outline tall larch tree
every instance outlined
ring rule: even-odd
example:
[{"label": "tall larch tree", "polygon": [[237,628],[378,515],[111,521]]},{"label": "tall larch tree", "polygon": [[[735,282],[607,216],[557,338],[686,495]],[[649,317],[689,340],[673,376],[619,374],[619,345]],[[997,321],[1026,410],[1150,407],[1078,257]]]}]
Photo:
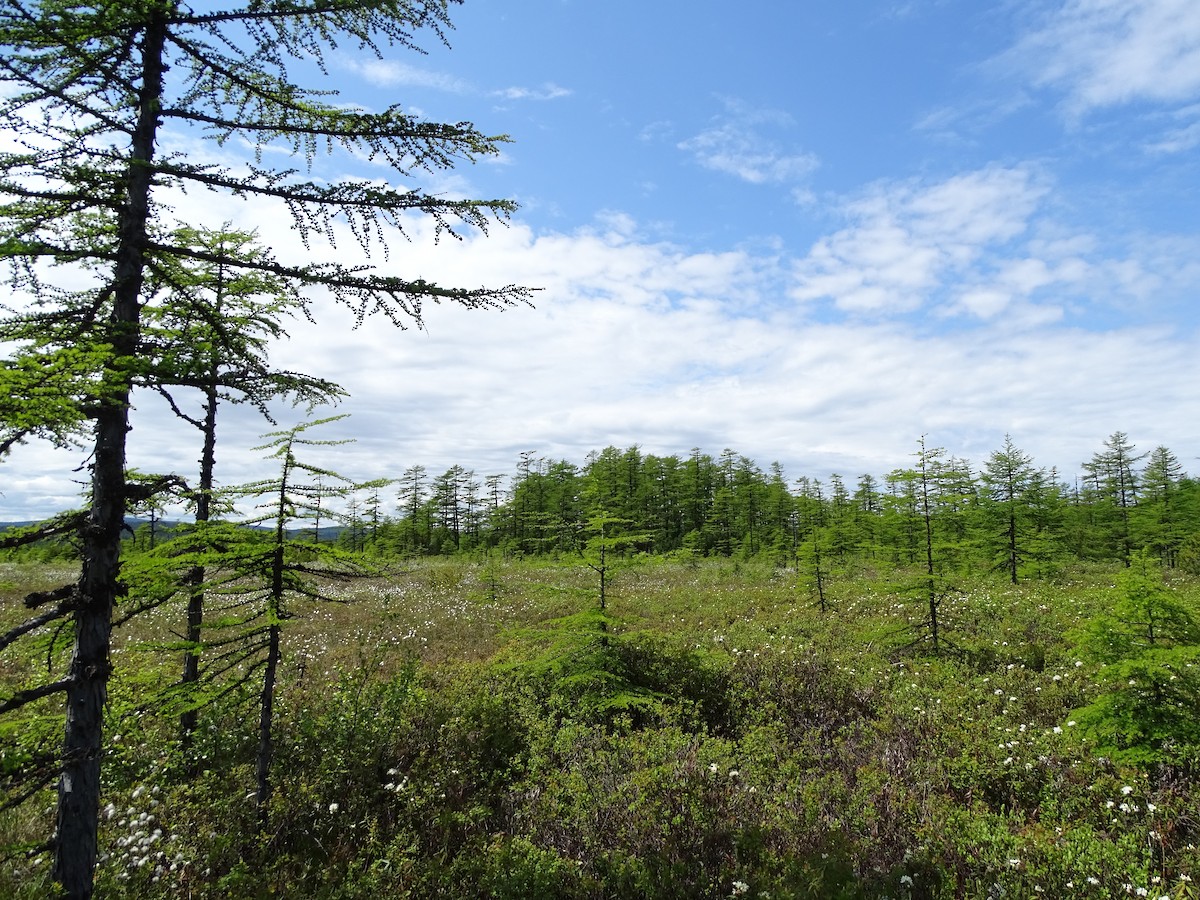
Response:
[{"label": "tall larch tree", "polygon": [[[289,70],[298,63],[323,67],[331,47],[378,54],[387,45],[416,49],[418,32],[444,41],[452,0],[282,0],[198,11],[176,0],[82,6],[57,0],[0,0],[0,120],[16,146],[0,156],[0,243],[13,293],[62,312],[77,328],[75,343],[46,351],[97,353],[103,389],[85,414],[92,423],[90,503],[82,537],[82,568],[72,605],[74,648],[64,685],[66,716],[54,846],[54,873],[69,898],[91,897],[97,848],[103,713],[110,668],[111,619],[120,588],[120,535],[130,494],[125,474],[131,392],[141,368],[146,274],[157,257],[212,259],[212,251],[177,242],[167,192],[186,188],[282,206],[305,243],[349,233],[366,253],[383,250],[414,214],[432,217],[436,233],[458,236],[459,228],[483,228],[514,208],[508,201],[462,200],[428,194],[412,183],[413,177],[496,153],[503,138],[488,136],[471,125],[428,123],[396,107],[370,113],[296,84]],[[446,288],[412,275],[386,274],[352,265],[280,262],[266,271],[330,293],[360,319],[378,313],[399,326],[420,320],[425,302],[452,301],[471,307],[502,307],[528,299],[523,288]],[[338,151],[360,153],[391,169],[395,182],[330,180],[310,174],[317,156]],[[258,148],[252,158],[222,167],[158,149],[203,135],[228,152],[241,143]],[[57,263],[77,285],[81,269],[91,277],[90,287],[64,306],[54,285]],[[275,168],[270,161],[290,156],[304,160],[300,168]],[[256,267],[231,259],[231,267]]]},{"label": "tall larch tree", "polygon": [[1006,435],[1001,449],[991,453],[982,471],[983,493],[983,516],[987,530],[983,536],[985,547],[990,553],[993,565],[1006,573],[1011,584],[1018,585],[1020,572],[1027,556],[1026,539],[1030,531],[1033,512],[1030,494],[1039,482],[1039,473],[1028,454],[1016,447],[1010,435]]},{"label": "tall larch tree", "polygon": [[1187,535],[1187,518],[1181,502],[1186,474],[1177,456],[1165,446],[1157,446],[1150,454],[1141,476],[1142,498],[1135,521],[1139,542],[1155,552],[1166,567],[1173,568],[1179,548]]},{"label": "tall larch tree", "polygon": [[1136,448],[1126,433],[1118,431],[1105,440],[1103,450],[1093,455],[1092,459],[1084,464],[1088,496],[1095,505],[1096,521],[1108,539],[1108,550],[1120,558],[1125,565],[1129,567],[1133,550],[1133,534],[1131,524],[1132,511],[1138,501],[1139,478],[1136,466],[1147,454],[1136,454]]}]

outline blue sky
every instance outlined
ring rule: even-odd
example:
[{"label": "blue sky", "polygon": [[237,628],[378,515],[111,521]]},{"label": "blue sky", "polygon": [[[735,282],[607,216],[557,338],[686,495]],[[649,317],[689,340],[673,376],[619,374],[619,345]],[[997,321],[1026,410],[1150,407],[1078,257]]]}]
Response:
[{"label": "blue sky", "polygon": [[[398,274],[460,285],[520,283],[541,288],[534,307],[489,314],[431,307],[424,330],[397,331],[375,321],[354,332],[350,315],[330,308],[317,329],[296,326],[277,363],[339,380],[351,393],[339,433],[359,438],[330,462],[356,477],[390,476],[418,463],[437,473],[457,462],[484,474],[511,473],[521,450],[582,463],[589,450],[637,443],[650,453],[736,450],[765,466],[778,459],[791,477],[876,474],[910,464],[919,437],[979,464],[1011,433],[1016,444],[1069,481],[1112,431],[1123,430],[1144,450],[1166,444],[1193,470],[1200,448],[1197,288],[1200,282],[1200,5],[1192,0],[910,0],[819,4],[541,0],[471,0],[455,9],[450,49],[426,39],[427,56],[395,50],[379,60],[345,49],[331,57],[329,87],[344,101],[378,109],[396,102],[435,121],[466,121],[513,138],[501,156],[422,182],[451,196],[515,198],[522,207],[508,227],[435,246],[422,224],[380,266]],[[7,463],[0,518],[51,511],[72,501],[63,473],[81,460],[29,446]],[[138,404],[130,462],[141,468],[187,472],[195,455],[164,410],[147,397]],[[307,258],[275,210],[191,196],[177,201],[187,219],[255,227],[281,258]],[[250,448],[265,425],[239,410],[230,416],[221,464],[228,483],[257,473]],[[384,171],[337,155],[317,163],[321,177],[383,177]],[[174,146],[216,159],[221,151],[185,135]],[[311,250],[345,260],[353,245]]]}]

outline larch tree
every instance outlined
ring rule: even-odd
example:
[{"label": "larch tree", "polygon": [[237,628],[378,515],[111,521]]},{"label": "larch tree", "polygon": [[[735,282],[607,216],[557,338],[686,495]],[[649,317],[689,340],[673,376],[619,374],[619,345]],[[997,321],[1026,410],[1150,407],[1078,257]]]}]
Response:
[{"label": "larch tree", "polygon": [[[120,592],[120,536],[130,492],[125,473],[131,394],[142,368],[147,276],[155,261],[166,256],[215,262],[219,252],[176,239],[167,191],[202,190],[284,207],[305,244],[348,232],[365,253],[383,250],[414,214],[431,217],[435,234],[459,237],[460,229],[484,228],[513,210],[510,202],[452,199],[423,192],[410,179],[496,153],[501,140],[466,124],[429,123],[396,107],[369,113],[295,84],[290,69],[300,63],[322,67],[333,46],[378,54],[388,45],[416,49],[419,31],[444,41],[452,0],[285,0],[198,11],[176,0],[82,6],[62,0],[0,0],[0,117],[13,148],[0,155],[0,247],[13,293],[31,300],[34,315],[62,315],[77,337],[43,350],[56,362],[76,352],[89,356],[87,371],[100,372],[83,414],[65,411],[61,428],[30,406],[11,411],[4,441],[39,432],[62,438],[85,418],[91,425],[90,504],[81,534],[82,568],[71,604],[75,645],[63,687],[66,715],[54,845],[54,873],[68,897],[91,897],[97,849],[103,714],[109,675],[112,610]],[[446,288],[417,277],[386,274],[350,264],[253,263],[229,258],[230,269],[264,271],[330,293],[359,319],[378,313],[399,326],[420,319],[425,302],[451,301],[473,308],[500,308],[529,299],[523,288]],[[310,173],[317,156],[338,151],[361,153],[390,168],[396,181],[327,180]],[[250,160],[222,167],[160,149],[167,140],[207,137],[226,149],[244,143],[258,150]],[[64,285],[79,284],[83,272],[89,286],[63,305]],[[287,154],[305,161],[300,169],[271,166]]]},{"label": "larch tree", "polygon": [[378,538],[379,527],[381,522],[382,503],[378,488],[373,488],[364,501],[364,513],[369,524],[368,541],[371,546],[375,544]]},{"label": "larch tree", "polygon": [[936,656],[940,651],[940,637],[941,625],[939,617],[941,601],[941,594],[936,579],[934,525],[937,489],[936,482],[939,463],[945,452],[940,448],[928,448],[924,435],[919,439],[918,465],[916,471],[918,475],[918,503],[923,532],[923,545],[925,560],[925,576],[924,593],[928,611],[927,626],[933,652]]},{"label": "larch tree", "polygon": [[796,560],[798,571],[802,569],[801,580],[809,585],[812,593],[816,595],[819,610],[823,615],[829,611],[829,599],[827,593],[828,574],[822,549],[829,543],[829,530],[826,522],[828,509],[820,480],[803,477],[796,482],[797,491],[796,497],[797,526],[802,529],[807,539],[796,542]]},{"label": "larch tree", "polygon": [[946,574],[959,550],[955,518],[962,515],[962,463],[957,460],[946,461],[944,448],[930,448],[924,435],[918,441],[915,468],[890,472],[887,482],[895,486],[886,501],[895,507],[894,513],[899,537],[909,565],[917,564],[920,573],[903,590],[918,600],[925,608],[924,618],[913,624],[913,630],[918,633],[911,645],[928,641],[933,655],[939,655],[945,643],[945,623],[942,608],[944,598],[958,591],[947,583]]},{"label": "larch tree", "polygon": [[[238,529],[238,539],[232,542],[233,552],[223,553],[225,595],[237,609],[249,611],[233,627],[234,660],[250,675],[261,669],[255,800],[260,831],[266,829],[274,783],[270,772],[274,759],[274,705],[279,677],[284,623],[295,614],[290,607],[299,602],[336,602],[320,585],[375,574],[356,556],[347,556],[331,545],[314,545],[288,536],[294,521],[313,515],[320,505],[333,498],[352,498],[356,490],[382,487],[383,481],[356,485],[342,475],[301,458],[301,452],[311,447],[340,445],[347,442],[308,438],[306,431],[341,417],[316,420],[266,435],[269,442],[255,449],[266,451],[279,467],[278,476],[232,489],[237,497],[255,499],[259,512],[246,523],[267,528],[270,537],[265,541],[248,529]],[[344,526],[352,524],[348,514],[332,514],[333,520]]]},{"label": "larch tree", "polygon": [[1102,529],[1108,532],[1111,548],[1128,568],[1133,552],[1133,535],[1131,525],[1131,512],[1138,502],[1139,478],[1135,467],[1147,454],[1136,454],[1136,448],[1126,433],[1117,431],[1104,441],[1104,450],[1093,455],[1092,459],[1084,465],[1091,496],[1096,504]]},{"label": "larch tree", "polygon": [[[312,318],[309,301],[298,291],[296,282],[260,267],[275,264],[269,252],[258,244],[256,234],[224,227],[210,231],[188,227],[178,229],[175,239],[181,245],[205,251],[208,259],[178,258],[166,253],[153,260],[145,292],[159,301],[145,307],[142,347],[152,361],[145,384],[164,398],[176,416],[198,430],[201,441],[198,479],[190,495],[198,528],[212,518],[215,483],[218,409],[224,403],[252,405],[273,425],[270,401],[285,398],[309,407],[338,400],[345,394],[334,382],[269,366],[269,344],[287,337],[284,318]],[[181,685],[185,692],[199,681],[205,569],[201,563],[186,572],[181,587],[187,596],[187,616]],[[185,701],[180,720],[181,739],[186,749],[197,723],[196,703]],[[192,411],[185,403],[183,392],[197,395],[199,411]]]},{"label": "larch tree", "polygon": [[1141,477],[1142,502],[1139,506],[1138,532],[1142,542],[1156,553],[1167,568],[1174,568],[1178,551],[1187,535],[1186,517],[1181,514],[1182,483],[1186,477],[1182,464],[1172,451],[1160,445],[1151,452]]},{"label": "larch tree", "polygon": [[399,496],[404,550],[417,555],[428,550],[430,528],[426,514],[427,491],[425,485],[427,476],[425,467],[421,465],[414,465],[405,470],[399,480],[400,487]]},{"label": "larch tree", "polygon": [[983,539],[992,552],[994,566],[1006,572],[1012,585],[1018,584],[1020,571],[1027,556],[1026,539],[1031,528],[1032,508],[1030,495],[1040,481],[1040,472],[1034,467],[1032,457],[1016,447],[1010,435],[1006,435],[1003,448],[990,454],[982,473],[984,501],[984,517],[990,527]]},{"label": "larch tree", "polygon": [[852,497],[853,505],[852,514],[855,532],[856,547],[860,553],[864,553],[868,557],[875,557],[881,504],[878,481],[871,474],[865,473],[858,478],[855,491]]}]

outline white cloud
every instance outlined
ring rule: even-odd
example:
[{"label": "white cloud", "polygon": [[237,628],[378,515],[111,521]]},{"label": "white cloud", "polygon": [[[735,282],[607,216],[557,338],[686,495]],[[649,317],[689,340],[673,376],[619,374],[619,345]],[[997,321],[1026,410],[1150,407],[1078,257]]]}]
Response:
[{"label": "white cloud", "polygon": [[[1127,324],[1151,304],[1132,304],[1089,332],[1062,327],[1062,302],[1032,302],[1045,293],[1146,298],[1156,290],[1200,282],[1189,261],[1200,256],[1187,242],[1157,241],[1105,256],[1095,238],[1048,229],[1041,217],[1048,187],[1031,168],[994,166],[935,182],[880,183],[842,205],[849,224],[819,240],[791,269],[780,245],[705,254],[646,238],[637,219],[616,209],[571,232],[539,231],[519,221],[490,235],[432,244],[427,220],[414,219],[410,242],[396,242],[388,259],[374,260],[386,273],[464,287],[518,283],[541,287],[535,306],[497,313],[433,305],[426,310],[427,330],[402,332],[376,319],[354,331],[352,315],[317,297],[318,326],[296,324],[273,356],[275,365],[338,380],[352,395],[339,409],[352,414],[326,436],[358,438],[320,461],[353,477],[395,476],[415,463],[437,473],[459,463],[483,475],[512,472],[520,450],[581,463],[589,450],[638,443],[648,452],[685,454],[694,445],[714,454],[729,445],[764,465],[779,459],[790,476],[880,473],[907,463],[917,435],[924,433],[956,454],[981,459],[1009,433],[1042,464],[1069,467],[1088,457],[1114,429],[1126,430],[1139,442],[1186,448],[1200,443],[1200,357],[1194,351],[1195,335]],[[280,208],[269,203],[237,204],[198,192],[162,197],[188,219],[255,227],[281,260],[357,262],[353,241],[343,240],[338,250],[301,246]],[[30,445],[5,464],[0,519],[32,517],[73,503],[72,469],[84,460]],[[135,412],[129,464],[147,471],[191,472],[196,456],[194,437],[151,397],[142,397]],[[936,334],[930,324],[847,316],[816,324],[806,305],[779,304],[783,267],[802,300],[828,296],[845,311],[893,311],[939,298],[944,312],[958,316],[952,333]],[[267,471],[251,448],[268,426],[243,407],[222,411],[220,477],[226,483],[246,481]],[[281,425],[297,422],[301,411],[281,410]]]},{"label": "white cloud", "polygon": [[1162,103],[1186,102],[1200,96],[1200,5],[1193,0],[1069,0],[1049,13],[1036,29],[1020,40],[1006,58],[1028,73],[1035,84],[1064,91],[1067,111],[1075,117],[1091,110],[1141,100]]},{"label": "white cloud", "polygon": [[[356,58],[344,57],[341,64],[348,70],[355,73],[374,86],[387,88],[404,87],[415,87],[432,89],[460,95],[478,93],[477,89],[469,81],[454,75],[422,68],[395,59]],[[552,82],[547,82],[537,87],[512,86],[487,92],[492,96],[511,101],[527,100],[544,101],[559,99],[573,95],[571,90]]]},{"label": "white cloud", "polygon": [[[686,304],[646,303],[636,280],[656,254],[644,247],[603,245],[588,236],[568,261],[571,265],[595,255],[624,271],[598,297],[586,289],[546,295],[535,309],[493,314],[440,308],[430,313],[430,334],[397,335],[375,327],[328,346],[328,327],[298,337],[295,348],[320,369],[339,366],[353,397],[349,405],[361,445],[340,451],[364,475],[388,475],[417,462],[439,472],[457,461],[482,473],[511,472],[521,449],[580,463],[589,450],[638,443],[648,452],[684,454],[693,444],[714,453],[729,445],[762,463],[780,459],[791,476],[885,471],[903,464],[916,436],[926,431],[957,454],[983,458],[1009,430],[1044,464],[1069,467],[1088,457],[1104,436],[1121,427],[1150,441],[1190,447],[1198,436],[1198,399],[1186,386],[1200,374],[1200,361],[1183,340],[1147,328],[1093,333],[1043,326],[1016,335],[980,329],[937,337],[907,327],[804,323],[799,317],[733,318],[718,297],[736,273],[718,266],[711,297],[697,291]],[[569,234],[522,245],[544,266],[574,241]],[[1163,393],[1150,410],[1144,400],[1158,387]],[[320,341],[326,356],[303,349]],[[1162,403],[1176,410],[1164,420]],[[635,261],[617,262],[627,252]]]},{"label": "white cloud", "polygon": [[768,134],[769,129],[788,129],[792,124],[790,117],[781,111],[752,109],[736,101],[725,100],[726,111],[711,127],[677,144],[678,149],[689,152],[698,164],[711,170],[731,175],[752,184],[775,184],[795,182],[808,176],[819,166],[816,155],[787,148]]},{"label": "white cloud", "polygon": [[493,92],[493,95],[509,100],[522,100],[526,99],[539,100],[553,100],[573,95],[571,90],[552,83],[547,83],[538,88],[530,88],[513,86]]},{"label": "white cloud", "polygon": [[1147,152],[1154,154],[1170,154],[1183,153],[1200,146],[1200,104],[1193,104],[1173,112],[1172,117],[1177,124],[1146,145]]},{"label": "white cloud", "polygon": [[1010,303],[1012,298],[1010,294],[1004,291],[995,289],[981,288],[966,291],[959,299],[959,303],[964,310],[981,319],[989,319],[994,317],[1005,309]]},{"label": "white cloud", "polygon": [[907,312],[930,303],[949,282],[967,272],[982,258],[1025,232],[1047,189],[1031,169],[995,167],[957,176],[935,184],[912,182],[878,184],[845,206],[844,213],[851,225],[818,241],[796,265],[792,297],[802,302],[829,298],[840,310],[856,312]]},{"label": "white cloud", "polygon": [[469,93],[473,90],[470,84],[457,76],[427,70],[396,60],[368,58],[360,59],[345,57],[343,61],[346,68],[359,75],[371,84],[381,87],[416,87],[429,88],[457,94]]},{"label": "white cloud", "polygon": [[[801,311],[768,302],[777,292],[775,261],[744,252],[698,253],[640,238],[637,221],[618,213],[569,233],[537,232],[524,224],[433,247],[424,226],[414,226],[412,243],[395,246],[387,271],[455,285],[522,283],[544,287],[535,307],[483,313],[445,304],[427,309],[428,330],[401,332],[376,319],[353,331],[351,315],[318,298],[318,326],[298,324],[274,353],[274,364],[338,380],[352,393],[340,409],[352,415],[322,436],[358,438],[318,460],[353,477],[395,476],[415,463],[438,473],[457,463],[484,475],[512,472],[521,450],[580,463],[594,448],[640,444],[647,453],[686,454],[693,445],[715,454],[727,445],[765,465],[779,459],[790,477],[875,474],[906,464],[919,434],[959,455],[981,460],[1009,433],[1040,463],[1073,471],[1114,429],[1126,430],[1137,442],[1186,448],[1200,443],[1200,399],[1191,388],[1200,377],[1194,335],[1153,328],[1116,326],[1090,331],[1068,329],[1022,304],[1022,296],[1088,274],[1080,255],[1095,249],[1084,240],[1027,240],[1024,255],[989,261],[984,277],[970,269],[988,243],[1024,233],[1039,191],[1034,178],[1007,170],[988,170],[934,185],[875,191],[852,206],[864,223],[888,214],[900,225],[887,247],[872,255],[868,244],[833,235],[824,244],[858,249],[841,257],[842,276],[873,289],[947,280],[951,267],[960,275],[951,292],[978,316],[1028,316],[1025,330],[967,327],[940,336],[904,323],[814,322]],[[82,461],[26,447],[5,468],[4,519],[53,511],[72,495],[71,467]],[[135,415],[129,463],[145,470],[189,472],[195,460],[194,437],[151,397],[142,397]],[[245,408],[222,412],[221,477],[227,484],[263,475],[266,466],[249,449],[268,426]],[[281,258],[304,253],[289,230],[269,230],[279,211],[247,204],[241,224],[258,224]],[[965,248],[943,247],[951,227],[971,237]],[[283,410],[280,424],[297,422],[300,411]],[[997,184],[1008,184],[1015,196],[1002,203]],[[910,265],[896,249],[922,251]]]}]

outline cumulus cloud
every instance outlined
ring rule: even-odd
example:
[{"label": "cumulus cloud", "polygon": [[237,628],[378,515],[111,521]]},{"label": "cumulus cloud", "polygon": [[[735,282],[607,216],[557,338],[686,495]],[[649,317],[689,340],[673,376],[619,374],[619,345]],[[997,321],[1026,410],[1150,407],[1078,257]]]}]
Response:
[{"label": "cumulus cloud", "polygon": [[[400,331],[374,318],[355,330],[353,316],[324,297],[313,298],[318,324],[295,323],[272,353],[274,365],[336,380],[351,393],[338,410],[352,414],[322,437],[357,439],[318,460],[355,478],[394,477],[417,463],[436,473],[458,464],[484,475],[511,473],[522,450],[581,463],[588,452],[612,444],[668,455],[731,447],[764,465],[778,459],[791,477],[885,472],[910,462],[908,455],[922,432],[957,455],[982,460],[1009,433],[1041,463],[1070,470],[1119,428],[1141,443],[1185,447],[1200,443],[1200,362],[1193,334],[1176,333],[1153,319],[1151,303],[1129,303],[1096,328],[1067,328],[1060,303],[1031,304],[1029,298],[1048,292],[1143,298],[1200,280],[1195,245],[1162,240],[1108,254],[1096,239],[1046,228],[1047,182],[1034,168],[993,166],[945,179],[880,183],[840,204],[846,221],[789,266],[780,245],[703,253],[646,236],[634,216],[615,209],[576,229],[550,232],[522,222],[434,245],[429,222],[417,219],[380,265],[393,275],[464,287],[515,283],[540,287],[534,306],[495,312],[433,304],[425,310],[425,330]],[[20,448],[6,464],[0,518],[27,518],[74,504],[72,473],[85,455],[57,455],[33,445]],[[231,206],[198,193],[165,198],[191,219],[255,227],[281,260],[359,262],[350,237],[335,248],[301,245],[283,210],[267,202]],[[195,436],[151,396],[138,397],[129,464],[144,471],[191,472]],[[269,426],[246,407],[222,411],[220,477],[227,485],[263,476],[268,466],[251,449]],[[957,327],[940,335],[929,321],[861,315],[925,302],[935,296]],[[787,278],[799,299],[830,298],[846,314],[815,322],[806,304],[779,304]],[[302,419],[305,411],[282,408],[277,416],[284,427]]]},{"label": "cumulus cloud", "polygon": [[[417,463],[436,473],[458,463],[484,475],[512,473],[521,450],[580,463],[594,448],[640,444],[647,453],[686,454],[693,445],[715,454],[727,445],[765,465],[778,459],[790,476],[875,473],[904,465],[921,433],[958,455],[981,460],[1009,433],[1041,464],[1072,470],[1118,428],[1145,445],[1194,446],[1200,438],[1200,402],[1191,387],[1200,377],[1194,337],[1129,319],[1087,332],[1044,318],[1020,332],[979,326],[942,334],[900,319],[868,321],[856,316],[820,322],[769,300],[778,294],[776,260],[745,251],[699,252],[644,238],[630,216],[613,212],[582,228],[564,232],[538,231],[522,223],[434,246],[425,226],[414,225],[411,244],[396,245],[388,271],[455,286],[520,283],[542,287],[535,306],[490,313],[437,304],[426,310],[426,330],[401,332],[375,319],[354,330],[352,315],[316,297],[317,326],[297,322],[272,354],[275,365],[335,379],[352,394],[339,409],[352,415],[321,436],[357,438],[319,461],[356,478],[393,477]],[[1082,260],[1098,250],[1084,239],[1025,239],[1043,187],[1030,171],[995,168],[932,184],[879,186],[847,206],[869,233],[837,232],[824,239],[843,278],[883,290],[956,279],[945,291],[978,317],[1012,315],[1014,298],[1092,275]],[[4,519],[54,511],[71,496],[70,472],[83,458],[56,457],[35,446],[20,449],[6,467]],[[152,396],[138,398],[129,464],[146,471],[190,471],[194,438]],[[269,426],[246,408],[223,412],[221,477],[226,484],[261,477],[265,464],[249,449]],[[253,204],[238,225],[257,225],[281,257],[306,254],[289,231],[278,229],[279,212]],[[986,259],[988,248],[1020,236],[1022,252]],[[1166,266],[1172,248],[1162,245],[1141,267]],[[280,409],[281,425],[300,420],[303,410]],[[869,237],[892,242],[873,249]]]}]

